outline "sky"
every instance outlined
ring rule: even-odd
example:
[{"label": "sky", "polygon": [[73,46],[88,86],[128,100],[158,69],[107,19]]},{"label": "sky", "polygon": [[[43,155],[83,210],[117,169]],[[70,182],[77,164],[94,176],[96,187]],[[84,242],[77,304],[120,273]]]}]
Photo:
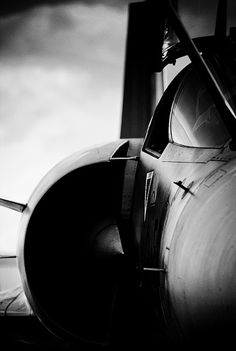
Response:
[{"label": "sky", "polygon": [[[119,138],[123,82],[123,74],[127,21],[127,8],[126,1],[81,1],[53,6],[44,5],[3,16],[0,20],[0,158],[1,162],[0,183],[0,197],[26,204],[32,192],[40,180],[56,163],[79,149]],[[5,208],[0,208],[0,253],[15,252],[20,214]]]}]

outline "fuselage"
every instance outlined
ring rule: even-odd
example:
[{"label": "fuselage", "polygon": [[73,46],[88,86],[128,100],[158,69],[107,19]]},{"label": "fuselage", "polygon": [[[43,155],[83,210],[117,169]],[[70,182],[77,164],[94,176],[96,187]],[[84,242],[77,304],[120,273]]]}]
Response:
[{"label": "fuselage", "polygon": [[[143,273],[152,271],[152,292],[160,303],[169,335],[175,339],[188,339],[193,336],[208,335],[209,339],[214,334],[231,337],[236,313],[236,228],[236,152],[231,148],[228,135],[213,104],[204,93],[204,89],[198,89],[198,81],[188,81],[188,74],[166,93],[170,95],[171,106],[168,106],[168,99],[156,110],[140,155],[140,160],[136,178],[133,218],[133,222],[139,267]],[[163,145],[164,125],[168,137]],[[158,142],[162,148],[158,150]],[[160,121],[165,118],[165,122]]]},{"label": "fuselage", "polygon": [[[205,328],[222,327],[222,321],[230,323],[235,314],[236,300],[235,263],[236,237],[235,233],[236,223],[236,196],[235,175],[236,167],[235,152],[205,149],[196,151],[177,146],[174,153],[174,145],[169,144],[160,159],[155,159],[152,155],[142,152],[141,159],[136,181],[136,205],[134,211],[134,221],[136,240],[136,244],[140,249],[140,260],[142,268],[156,268],[164,270],[153,275],[153,287],[158,285],[161,293],[155,297],[160,300],[167,325],[171,330],[175,329],[176,335],[188,337],[193,333]],[[146,176],[153,172],[145,216],[145,188]],[[184,188],[179,187],[180,181]]]}]

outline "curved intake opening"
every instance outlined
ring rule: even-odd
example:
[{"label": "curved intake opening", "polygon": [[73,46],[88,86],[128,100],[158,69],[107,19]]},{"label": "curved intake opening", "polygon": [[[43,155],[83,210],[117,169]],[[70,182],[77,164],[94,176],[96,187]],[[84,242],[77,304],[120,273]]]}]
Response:
[{"label": "curved intake opening", "polygon": [[102,344],[108,341],[113,309],[117,286],[122,276],[124,256],[120,239],[118,225],[121,200],[123,172],[121,168],[115,168],[108,162],[88,166],[78,169],[66,175],[54,184],[39,201],[32,214],[25,234],[24,251],[24,267],[27,285],[33,301],[33,309],[43,324],[55,334]]}]

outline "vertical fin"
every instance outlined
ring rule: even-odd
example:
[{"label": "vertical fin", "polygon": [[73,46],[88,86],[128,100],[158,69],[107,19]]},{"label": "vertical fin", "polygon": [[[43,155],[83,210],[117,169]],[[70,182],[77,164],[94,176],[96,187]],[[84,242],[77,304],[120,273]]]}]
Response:
[{"label": "vertical fin", "polygon": [[145,134],[156,103],[156,84],[154,71],[160,71],[161,61],[161,50],[163,22],[164,21],[160,7],[157,1],[151,0],[143,2],[131,3],[129,6],[129,16],[126,47],[126,54],[124,78],[123,108],[122,115],[121,133],[120,133],[121,138],[143,138]]},{"label": "vertical fin", "polygon": [[216,19],[215,32],[215,36],[219,39],[221,40],[225,38],[227,34],[227,0],[218,0],[217,15]]}]

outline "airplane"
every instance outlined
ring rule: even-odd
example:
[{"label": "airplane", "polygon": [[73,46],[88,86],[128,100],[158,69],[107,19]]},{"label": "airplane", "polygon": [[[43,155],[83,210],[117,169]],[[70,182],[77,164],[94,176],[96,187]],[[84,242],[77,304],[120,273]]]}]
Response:
[{"label": "airplane", "polygon": [[[179,346],[189,349],[217,346],[226,347],[234,340],[236,312],[236,214],[236,147],[235,140],[236,128],[235,113],[236,7],[233,1],[146,0],[129,4],[129,22],[127,39],[121,138],[116,141],[72,155],[53,168],[42,180],[25,205],[1,198],[0,205],[22,212],[17,257],[22,286],[0,293],[0,323],[5,335],[14,334],[17,342],[23,344],[70,349],[79,345],[105,348],[126,346],[159,347],[171,348]],[[187,58],[182,69],[166,83],[167,68],[176,67],[182,58]]]}]

